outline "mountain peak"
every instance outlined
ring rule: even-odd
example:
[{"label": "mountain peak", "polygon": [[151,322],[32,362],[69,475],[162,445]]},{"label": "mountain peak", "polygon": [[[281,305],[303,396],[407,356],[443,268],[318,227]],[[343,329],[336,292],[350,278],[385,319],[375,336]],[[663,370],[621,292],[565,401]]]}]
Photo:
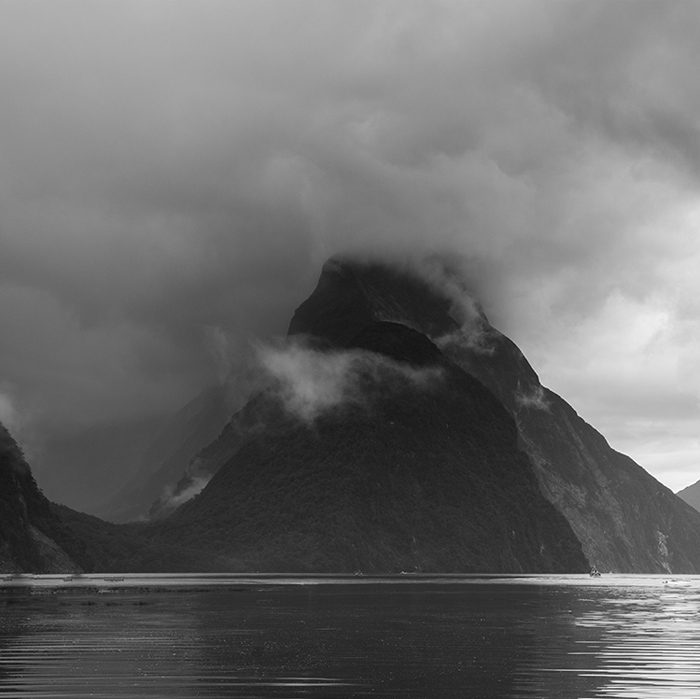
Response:
[{"label": "mountain peak", "polygon": [[441,273],[436,265],[426,269],[396,266],[382,261],[365,261],[343,257],[334,257],[325,262],[316,288],[309,298],[298,307],[290,323],[288,335],[305,334],[324,339],[334,345],[342,347],[352,346],[354,338],[373,323],[384,321],[404,325],[433,339],[454,332],[461,326],[455,306],[455,302],[440,278]]}]

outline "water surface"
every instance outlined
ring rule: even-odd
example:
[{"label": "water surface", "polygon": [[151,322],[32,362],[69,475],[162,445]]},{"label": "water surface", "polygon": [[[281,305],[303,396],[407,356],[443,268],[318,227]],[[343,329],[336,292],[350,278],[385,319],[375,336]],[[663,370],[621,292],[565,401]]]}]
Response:
[{"label": "water surface", "polygon": [[24,577],[0,583],[0,697],[314,697],[499,698],[573,698],[616,697],[694,699],[700,698],[700,579],[693,577],[607,576],[597,579],[579,576],[506,577],[424,576],[367,577],[239,576],[83,576],[66,581],[60,576]]}]

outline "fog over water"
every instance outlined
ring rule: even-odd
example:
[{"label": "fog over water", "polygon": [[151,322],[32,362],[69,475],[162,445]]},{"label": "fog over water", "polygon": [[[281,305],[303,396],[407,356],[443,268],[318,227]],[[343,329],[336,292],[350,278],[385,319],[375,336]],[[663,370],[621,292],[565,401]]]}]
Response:
[{"label": "fog over water", "polygon": [[0,419],[19,437],[48,496],[87,508],[128,477],[133,448],[167,415],[226,374],[244,375],[250,342],[283,335],[294,308],[311,292],[324,259],[342,251],[396,258],[440,252],[459,260],[493,323],[518,343],[544,381],[620,448],[675,490],[696,480],[699,457],[700,341],[698,204],[700,87],[694,76],[699,60],[700,8],[689,2],[530,1],[256,0],[196,2],[185,0],[7,0],[0,29],[0,154]]}]

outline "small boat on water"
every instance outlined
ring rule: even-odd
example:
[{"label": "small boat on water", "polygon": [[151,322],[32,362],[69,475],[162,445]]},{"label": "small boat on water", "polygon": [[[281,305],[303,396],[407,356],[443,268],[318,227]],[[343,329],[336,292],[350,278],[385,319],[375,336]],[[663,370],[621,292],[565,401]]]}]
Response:
[{"label": "small boat on water", "polygon": [[591,576],[589,577],[600,577],[601,575],[600,571],[594,566],[593,566],[590,571],[589,575]]}]

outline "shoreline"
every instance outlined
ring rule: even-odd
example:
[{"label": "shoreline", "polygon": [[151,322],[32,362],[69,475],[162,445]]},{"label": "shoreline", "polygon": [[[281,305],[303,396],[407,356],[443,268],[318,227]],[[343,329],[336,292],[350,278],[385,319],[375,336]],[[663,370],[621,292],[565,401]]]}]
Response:
[{"label": "shoreline", "polygon": [[32,595],[44,595],[74,593],[99,594],[128,592],[142,594],[154,594],[170,592],[206,592],[214,590],[223,590],[231,592],[248,592],[256,590],[279,590],[309,587],[325,587],[329,588],[350,587],[356,589],[364,588],[417,586],[422,587],[447,586],[453,589],[478,585],[539,585],[601,587],[656,587],[700,588],[700,576],[693,574],[604,574],[596,578],[584,573],[559,574],[438,574],[404,573],[384,575],[342,574],[263,574],[217,573],[150,574],[146,573],[100,574],[91,573],[68,576],[56,574],[19,574],[0,578],[0,594],[23,592]]}]

